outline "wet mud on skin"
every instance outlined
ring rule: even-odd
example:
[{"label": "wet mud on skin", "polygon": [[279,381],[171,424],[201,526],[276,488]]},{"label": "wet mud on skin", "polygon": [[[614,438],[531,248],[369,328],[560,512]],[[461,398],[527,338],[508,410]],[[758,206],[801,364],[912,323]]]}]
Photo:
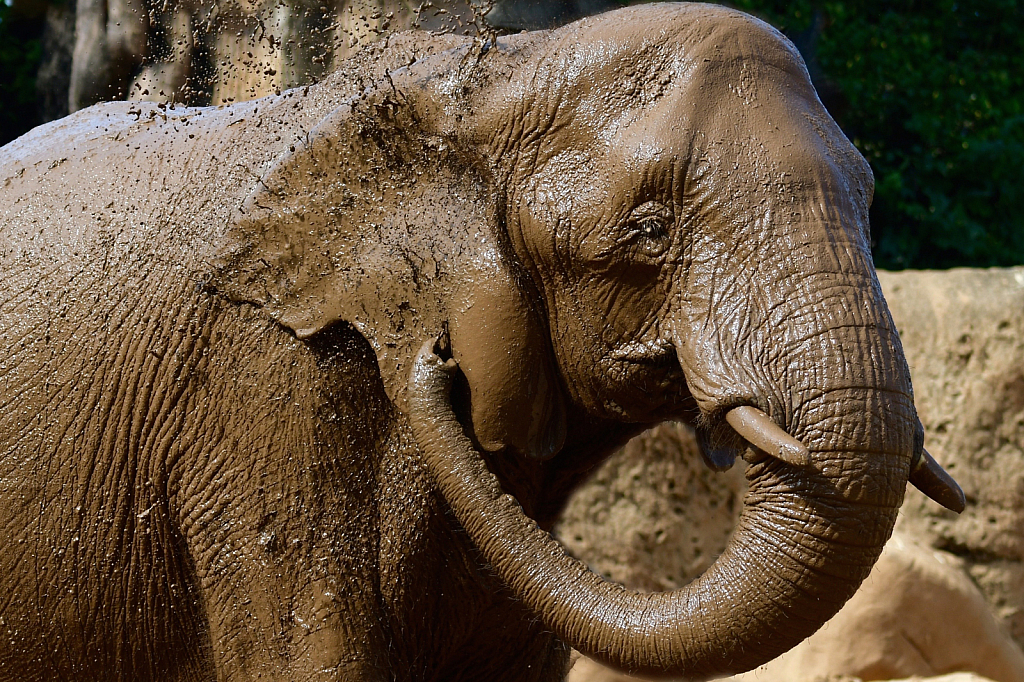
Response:
[{"label": "wet mud on skin", "polygon": [[[775,30],[745,15],[713,6],[670,4],[626,9],[547,32],[525,33],[489,43],[451,36],[402,34],[366,48],[318,85],[216,109],[124,102],[98,105],[28,133],[0,151],[0,528],[0,680],[559,680],[565,674],[570,646],[627,671],[700,677],[749,669],[797,644],[837,611],[865,577],[889,536],[920,441],[906,363],[872,267],[866,236],[871,170],[817,101],[797,50]],[[720,559],[689,587],[657,594],[632,593],[591,573],[546,535],[574,486],[629,437],[669,417],[701,427],[715,452],[744,456],[750,485],[736,534]],[[747,447],[725,419],[735,407],[756,408],[765,443],[799,440],[800,466]]]}]

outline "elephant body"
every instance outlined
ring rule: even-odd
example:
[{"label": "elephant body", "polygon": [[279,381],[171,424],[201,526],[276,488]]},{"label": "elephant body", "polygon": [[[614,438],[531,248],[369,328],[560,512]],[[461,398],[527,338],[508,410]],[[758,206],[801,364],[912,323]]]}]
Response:
[{"label": "elephant body", "polygon": [[[0,528],[0,680],[557,680],[565,674],[570,646],[628,671],[697,678],[750,669],[792,647],[835,613],[867,575],[891,531],[908,477],[947,499],[955,486],[929,467],[902,350],[872,267],[867,232],[871,171],[818,102],[799,54],[778,32],[751,17],[715,6],[667,4],[624,9],[559,29],[488,40],[401,34],[369,47],[321,84],[231,106],[190,110],[136,102],[98,105],[31,132],[0,152]],[[664,419],[684,419],[699,429],[709,465],[723,469],[742,456],[751,488],[733,542],[703,577],[676,593],[637,594],[607,583],[566,554],[546,533],[574,485],[629,437]]]},{"label": "elephant body", "polygon": [[[471,545],[449,520],[418,459],[408,427],[383,392],[374,352],[350,326],[337,326],[322,343],[302,343],[251,305],[232,303],[206,288],[211,250],[260,172],[351,92],[356,75],[350,70],[317,87],[229,108],[177,110],[125,103],[99,105],[34,131],[4,150],[3,285],[0,321],[4,363],[0,381],[0,520],[7,546],[0,554],[1,627],[0,679],[187,680],[214,679],[558,679],[567,655],[474,561]],[[429,46],[418,44],[374,53],[398,61]],[[194,155],[180,156],[181,137],[194,139]]]}]

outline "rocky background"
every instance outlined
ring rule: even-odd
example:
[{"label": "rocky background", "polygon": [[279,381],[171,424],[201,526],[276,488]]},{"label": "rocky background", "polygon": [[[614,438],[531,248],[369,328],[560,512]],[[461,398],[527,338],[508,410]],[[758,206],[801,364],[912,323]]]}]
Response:
[{"label": "rocky background", "polygon": [[[943,509],[910,487],[894,535],[871,576],[850,603],[817,634],[786,655],[753,672],[732,679],[736,682],[847,682],[940,676],[944,682],[990,679],[999,682],[1024,682],[1024,444],[1024,268],[883,272],[878,274],[903,342],[913,378],[918,409],[926,431],[926,449],[962,484],[968,507],[960,516]],[[719,475],[703,467],[692,432],[683,425],[665,424],[641,436],[611,458],[572,499],[556,532],[568,548],[601,574],[638,590],[676,589],[701,573],[723,549],[741,505],[746,483],[740,466]],[[610,682],[629,679],[581,658],[570,675],[569,682]]]}]

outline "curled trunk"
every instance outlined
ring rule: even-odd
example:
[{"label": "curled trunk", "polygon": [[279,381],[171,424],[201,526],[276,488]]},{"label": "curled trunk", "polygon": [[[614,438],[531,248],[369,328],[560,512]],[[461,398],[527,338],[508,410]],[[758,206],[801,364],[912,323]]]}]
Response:
[{"label": "curled trunk", "polygon": [[454,363],[444,364],[427,346],[419,353],[411,378],[410,404],[412,427],[440,490],[480,551],[517,597],[525,602],[562,640],[591,657],[632,673],[700,678],[748,670],[784,652],[815,631],[844,604],[870,570],[893,526],[898,505],[879,505],[858,495],[818,495],[823,484],[805,473],[786,479],[786,465],[770,459],[748,467],[751,484],[738,529],[724,553],[704,575],[683,589],[662,593],[638,593],[602,579],[573,557],[523,513],[514,497],[504,494],[451,411],[448,397]]}]

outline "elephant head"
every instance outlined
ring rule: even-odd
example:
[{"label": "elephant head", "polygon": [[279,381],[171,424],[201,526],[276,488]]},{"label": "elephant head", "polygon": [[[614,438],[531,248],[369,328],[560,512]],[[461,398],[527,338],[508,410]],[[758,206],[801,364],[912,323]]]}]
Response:
[{"label": "elephant head", "polygon": [[[354,325],[375,348],[385,386],[399,410],[406,412],[440,490],[481,552],[512,589],[561,638],[588,654],[633,672],[697,677],[749,669],[781,653],[820,627],[856,591],[890,534],[909,477],[954,507],[963,495],[925,453],[903,352],[873,269],[866,225],[873,184],[869,167],[821,106],[795,47],[771,27],[735,11],[706,5],[662,4],[619,10],[556,30],[461,45],[397,70],[335,111],[269,170],[248,198],[223,254],[216,285],[238,299],[255,302],[302,339],[340,321]],[[637,594],[607,583],[570,557],[502,489],[476,450],[544,460],[584,440],[587,428],[569,422],[580,414],[591,424],[648,425],[667,418],[687,418],[700,431],[710,465],[726,468],[742,453],[751,485],[738,529],[726,551],[700,579],[676,593]],[[453,415],[449,391],[455,365],[463,401],[469,408]],[[438,332],[446,339],[447,365],[432,352]]]}]

